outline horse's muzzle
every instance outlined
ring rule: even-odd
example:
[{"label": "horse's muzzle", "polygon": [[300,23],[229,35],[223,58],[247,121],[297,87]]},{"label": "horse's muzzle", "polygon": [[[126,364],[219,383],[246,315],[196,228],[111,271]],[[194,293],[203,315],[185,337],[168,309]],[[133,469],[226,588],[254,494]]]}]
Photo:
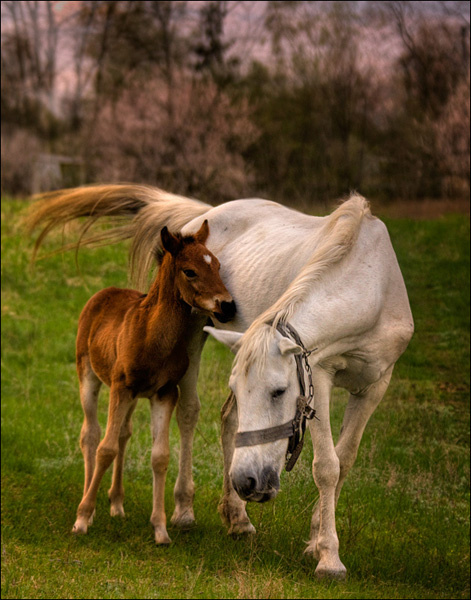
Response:
[{"label": "horse's muzzle", "polygon": [[233,299],[230,303],[225,301],[221,302],[220,307],[221,312],[215,312],[214,315],[217,320],[222,323],[226,323],[234,318],[236,311],[236,305]]},{"label": "horse's muzzle", "polygon": [[258,476],[255,472],[246,472],[236,473],[232,475],[232,481],[234,488],[242,500],[259,502],[260,503],[265,502],[275,497],[279,490],[280,486],[279,475],[272,467],[265,467]]}]

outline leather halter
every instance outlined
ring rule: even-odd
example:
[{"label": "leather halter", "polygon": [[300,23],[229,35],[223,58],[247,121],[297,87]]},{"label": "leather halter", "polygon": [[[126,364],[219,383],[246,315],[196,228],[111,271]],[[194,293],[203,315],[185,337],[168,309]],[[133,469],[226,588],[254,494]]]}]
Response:
[{"label": "leather halter", "polygon": [[[286,423],[278,426],[252,431],[240,432],[236,434],[235,447],[251,446],[268,443],[281,439],[289,438],[285,468],[287,472],[292,470],[303,448],[306,421],[315,418],[316,411],[309,405],[314,396],[314,391],[311,368],[307,359],[314,350],[308,351],[304,346],[297,331],[290,324],[278,322],[277,329],[284,337],[292,337],[297,344],[303,349],[302,353],[295,355],[300,394],[297,399],[297,405],[295,417]],[[308,394],[306,398],[304,371],[306,369],[309,385]]]}]

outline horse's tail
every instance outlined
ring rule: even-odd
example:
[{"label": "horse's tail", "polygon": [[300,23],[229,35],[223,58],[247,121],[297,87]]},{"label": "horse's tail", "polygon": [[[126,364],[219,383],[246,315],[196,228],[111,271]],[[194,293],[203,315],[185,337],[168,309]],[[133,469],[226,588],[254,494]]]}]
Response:
[{"label": "horse's tail", "polygon": [[[210,210],[211,206],[197,200],[171,194],[152,186],[129,184],[112,184],[88,186],[50,192],[36,197],[37,202],[33,204],[26,219],[26,225],[30,233],[38,227],[42,228],[35,243],[33,254],[33,260],[46,236],[54,229],[76,219],[85,218],[79,231],[78,240],[72,244],[62,246],[61,250],[77,249],[86,245],[96,246],[112,244],[132,237],[133,242],[130,254],[131,272],[134,283],[141,288],[145,286],[152,263],[152,253],[159,239],[158,234],[165,225],[171,230],[177,231],[194,218]],[[106,229],[102,228],[92,234],[88,231],[98,221],[103,221],[112,226]]]}]

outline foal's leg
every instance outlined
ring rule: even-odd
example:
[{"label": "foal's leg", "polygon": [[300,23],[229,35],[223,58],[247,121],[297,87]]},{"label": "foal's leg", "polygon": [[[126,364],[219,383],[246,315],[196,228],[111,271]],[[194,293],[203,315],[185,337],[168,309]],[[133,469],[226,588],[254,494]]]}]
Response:
[{"label": "foal's leg", "polygon": [[[393,369],[391,368],[379,381],[370,386],[360,394],[356,395],[351,394],[348,401],[338,442],[335,448],[336,453],[339,459],[340,473],[335,492],[335,502],[337,503],[345,479],[356,459],[363,433],[369,419],[382,399],[389,384]],[[314,509],[311,524],[311,539],[306,552],[310,552],[318,559],[317,545],[320,523],[320,517],[319,502]]]},{"label": "foal's leg", "polygon": [[119,437],[119,449],[118,454],[114,462],[113,471],[112,483],[108,493],[110,504],[110,513],[112,517],[117,516],[125,517],[123,505],[124,498],[123,475],[125,450],[128,441],[132,434],[132,416],[134,409],[132,405],[126,416],[122,425]]},{"label": "foal's leg", "polygon": [[[95,467],[96,450],[100,440],[101,434],[101,430],[97,416],[98,396],[102,383],[93,371],[88,359],[84,358],[78,369],[80,389],[80,397],[84,415],[84,419],[80,436],[80,446],[83,454],[85,475],[84,480],[84,494],[86,493],[91,481]],[[90,518],[90,525],[93,520],[93,513]]]},{"label": "foal's leg", "polygon": [[346,569],[340,560],[338,551],[339,545],[335,522],[336,488],[339,480],[340,470],[339,460],[335,450],[331,432],[329,407],[332,384],[331,375],[319,368],[314,368],[313,373],[313,380],[315,391],[315,406],[317,419],[313,419],[309,424],[314,449],[313,476],[319,492],[319,522],[318,533],[315,540],[311,539],[305,552],[313,554],[319,561],[315,572],[317,577],[327,577],[337,579],[344,579],[346,575]]},{"label": "foal's leg", "polygon": [[153,441],[152,452],[153,486],[153,509],[151,517],[151,523],[154,527],[155,537],[156,544],[170,544],[171,540],[168,535],[166,527],[165,500],[165,482],[169,459],[170,450],[169,447],[169,430],[170,422],[174,407],[178,398],[178,389],[175,387],[163,396],[160,397],[156,395],[151,398],[151,424]]},{"label": "foal's leg", "polygon": [[95,509],[97,492],[102,478],[104,474],[115,458],[119,451],[119,437],[123,422],[130,411],[134,410],[137,401],[127,389],[123,388],[116,389],[113,385],[110,394],[110,399],[108,419],[105,436],[99,445],[96,452],[96,462],[93,475],[87,490],[82,499],[77,511],[77,518],[73,530],[74,533],[86,533],[88,528],[89,520]]},{"label": "foal's leg", "polygon": [[192,322],[187,349],[190,361],[187,371],[179,383],[180,395],[176,409],[176,414],[180,435],[179,471],[174,489],[175,506],[171,521],[174,526],[182,528],[190,528],[195,522],[193,503],[195,488],[192,471],[192,453],[194,434],[197,423],[201,405],[197,392],[197,383],[201,354],[207,334],[201,330],[207,320],[196,316]]},{"label": "foal's leg", "polygon": [[238,426],[236,403],[236,399],[233,393],[230,393],[221,411],[221,438],[223,449],[224,466],[223,477],[223,497],[218,508],[220,514],[223,521],[229,528],[228,534],[238,534],[255,533],[255,528],[251,523],[246,511],[246,502],[242,500],[235,490],[229,475],[234,449],[235,436]]}]

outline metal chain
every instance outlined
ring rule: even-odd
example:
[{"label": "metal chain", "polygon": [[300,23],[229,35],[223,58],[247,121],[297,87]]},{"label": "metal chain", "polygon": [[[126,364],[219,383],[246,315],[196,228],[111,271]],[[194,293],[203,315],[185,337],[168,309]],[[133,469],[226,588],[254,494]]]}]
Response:
[{"label": "metal chain", "polygon": [[308,360],[309,355],[315,350],[310,350],[312,351],[304,351],[303,353],[303,357],[305,365],[305,369],[307,373],[308,377],[309,386],[308,399],[308,403],[314,396],[314,388],[312,380],[312,370]]},{"label": "metal chain", "polygon": [[312,370],[308,360],[308,358],[312,352],[314,352],[317,348],[314,349],[307,352],[304,348],[303,357],[308,378],[309,388],[307,400],[306,405],[303,412],[305,417],[310,420],[315,417],[318,421],[319,420],[316,416],[316,412],[314,408],[310,406],[310,402],[314,399],[314,387],[312,379]]}]

